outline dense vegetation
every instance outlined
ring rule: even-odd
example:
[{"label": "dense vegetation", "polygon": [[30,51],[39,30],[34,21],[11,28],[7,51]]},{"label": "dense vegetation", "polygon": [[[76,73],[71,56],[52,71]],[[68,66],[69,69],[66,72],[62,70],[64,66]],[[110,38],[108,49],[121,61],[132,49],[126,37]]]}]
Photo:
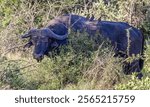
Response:
[{"label": "dense vegetation", "polygon": [[[105,0],[0,0],[0,89],[150,89],[150,41],[149,37],[150,33],[150,0],[108,0],[108,3],[104,2]],[[22,47],[26,41],[20,39],[20,35],[26,31],[31,28],[39,28],[43,27],[47,24],[50,19],[65,13],[71,13],[89,17],[93,14],[96,19],[101,18],[101,20],[122,21],[127,22],[132,25],[142,30],[144,34],[145,39],[145,43],[144,60],[145,60],[144,67],[142,71],[144,75],[143,80],[138,80],[135,76],[135,74],[129,75],[124,75],[122,71],[122,65],[123,59],[113,57],[114,54],[113,49],[108,41],[101,38],[97,43],[99,37],[95,36],[93,39],[89,39],[86,33],[78,33],[70,32],[69,37],[69,45],[61,47],[59,56],[56,52],[52,52],[50,58],[46,57],[44,59],[42,62],[38,63],[32,58],[32,49],[30,49],[23,51]]]}]

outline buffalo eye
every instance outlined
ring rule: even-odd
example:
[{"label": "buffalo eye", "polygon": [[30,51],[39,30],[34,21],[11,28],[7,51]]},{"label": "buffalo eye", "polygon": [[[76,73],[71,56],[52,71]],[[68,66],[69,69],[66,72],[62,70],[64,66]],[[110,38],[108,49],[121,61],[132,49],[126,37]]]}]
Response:
[{"label": "buffalo eye", "polygon": [[48,38],[46,37],[42,37],[39,39],[43,42],[48,42]]},{"label": "buffalo eye", "polygon": [[38,39],[37,37],[32,37],[31,40],[33,43],[33,44],[37,43]]}]

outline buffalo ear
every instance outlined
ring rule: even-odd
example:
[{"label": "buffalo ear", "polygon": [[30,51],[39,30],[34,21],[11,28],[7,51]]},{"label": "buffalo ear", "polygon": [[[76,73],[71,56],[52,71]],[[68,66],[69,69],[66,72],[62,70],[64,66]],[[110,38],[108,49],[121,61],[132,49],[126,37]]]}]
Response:
[{"label": "buffalo ear", "polygon": [[23,38],[27,38],[31,36],[27,33],[23,35],[21,35],[22,40]]}]

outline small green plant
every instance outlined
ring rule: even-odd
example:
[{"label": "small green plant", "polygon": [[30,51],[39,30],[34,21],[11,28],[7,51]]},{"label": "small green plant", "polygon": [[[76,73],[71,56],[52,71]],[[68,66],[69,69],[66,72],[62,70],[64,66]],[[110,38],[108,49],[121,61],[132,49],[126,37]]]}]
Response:
[{"label": "small green plant", "polygon": [[150,78],[148,77],[146,77],[139,81],[134,74],[133,76],[132,74],[132,79],[128,81],[126,79],[126,83],[124,84],[122,83],[116,86],[116,89],[123,90],[150,90]]},{"label": "small green plant", "polygon": [[19,68],[17,64],[18,63],[13,61],[7,62],[8,61],[4,62],[1,62],[0,69],[1,67],[0,72],[1,75],[0,76],[1,84],[6,84],[10,86],[10,88],[18,89],[22,88],[24,83],[23,82],[23,77],[22,79],[21,74]]}]

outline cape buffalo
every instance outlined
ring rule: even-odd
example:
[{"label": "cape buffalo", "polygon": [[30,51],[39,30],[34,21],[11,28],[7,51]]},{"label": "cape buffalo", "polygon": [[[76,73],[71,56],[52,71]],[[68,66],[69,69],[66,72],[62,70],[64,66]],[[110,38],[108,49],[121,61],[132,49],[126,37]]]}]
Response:
[{"label": "cape buffalo", "polygon": [[[45,28],[37,29],[33,29],[29,30],[26,34],[22,35],[22,38],[30,38],[28,43],[24,47],[29,47],[33,45],[34,45],[34,49],[33,56],[37,61],[41,61],[43,59],[44,55],[48,55],[48,52],[52,50],[54,48],[58,47],[67,43],[68,28],[69,29],[71,29],[75,31],[81,31],[79,32],[86,31],[90,36],[94,36],[97,31],[103,36],[109,39],[114,47],[115,47],[115,50],[116,56],[120,56],[126,58],[127,58],[133,55],[142,55],[143,53],[143,43],[144,39],[142,34],[141,31],[136,28],[135,28],[124,22],[118,22],[104,21],[94,20],[94,18],[88,19],[84,17],[77,15],[67,14],[69,15],[66,15],[60,16],[51,20]],[[138,77],[139,78],[143,77],[142,76],[140,72],[142,68],[143,60],[140,58],[134,60],[130,63],[127,63],[125,69],[128,69],[124,73],[129,74],[133,72],[139,72]]]}]

